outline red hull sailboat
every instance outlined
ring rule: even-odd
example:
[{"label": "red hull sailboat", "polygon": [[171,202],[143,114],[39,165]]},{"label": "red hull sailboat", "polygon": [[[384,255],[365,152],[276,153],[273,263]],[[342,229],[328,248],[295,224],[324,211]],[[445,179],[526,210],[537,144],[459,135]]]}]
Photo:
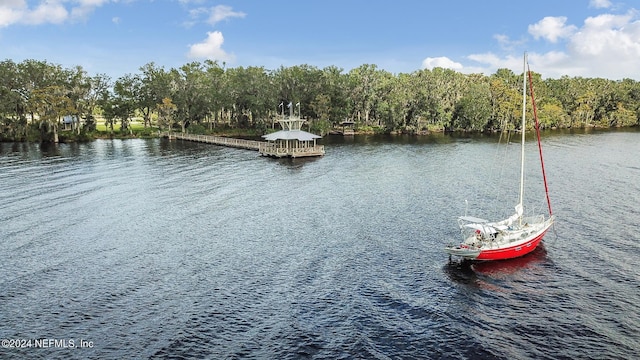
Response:
[{"label": "red hull sailboat", "polygon": [[[449,255],[471,260],[501,260],[519,257],[531,252],[536,248],[553,223],[555,218],[551,211],[541,146],[539,128],[530,71],[527,71],[527,62],[525,53],[523,76],[523,102],[522,106],[521,143],[520,193],[519,202],[515,207],[515,213],[507,219],[496,221],[491,221],[475,217],[465,216],[458,218],[458,222],[463,239],[461,243],[448,245],[445,250]],[[548,214],[542,214],[530,216],[524,216],[524,180],[525,138],[526,92],[527,73],[529,80],[541,166],[548,207]]]}]

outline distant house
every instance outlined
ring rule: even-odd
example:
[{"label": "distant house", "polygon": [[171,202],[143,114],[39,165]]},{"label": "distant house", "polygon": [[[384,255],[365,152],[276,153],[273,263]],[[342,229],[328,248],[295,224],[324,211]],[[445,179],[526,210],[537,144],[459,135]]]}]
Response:
[{"label": "distant house", "polygon": [[79,119],[77,116],[73,115],[67,115],[62,118],[62,129],[60,130],[73,130],[75,125],[76,127],[79,123]]}]

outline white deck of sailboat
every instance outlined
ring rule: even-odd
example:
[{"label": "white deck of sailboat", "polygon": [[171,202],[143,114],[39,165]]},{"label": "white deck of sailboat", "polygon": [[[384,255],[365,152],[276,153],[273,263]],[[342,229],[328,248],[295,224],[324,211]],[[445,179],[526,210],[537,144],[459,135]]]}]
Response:
[{"label": "white deck of sailboat", "polygon": [[522,219],[522,225],[515,225],[502,230],[496,229],[495,235],[490,234],[479,237],[474,233],[465,238],[462,244],[469,247],[483,250],[492,249],[496,249],[519,246],[525,244],[546,231],[551,224],[553,219],[551,218],[544,219],[542,215]]}]

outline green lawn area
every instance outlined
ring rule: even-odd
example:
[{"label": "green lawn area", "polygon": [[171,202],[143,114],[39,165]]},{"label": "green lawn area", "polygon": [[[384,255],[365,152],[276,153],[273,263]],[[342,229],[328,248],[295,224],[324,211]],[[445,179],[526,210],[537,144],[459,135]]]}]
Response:
[{"label": "green lawn area", "polygon": [[[145,129],[143,122],[133,121],[128,124],[133,132],[141,131]],[[98,120],[96,126],[96,130],[100,132],[107,132],[111,130],[107,127],[107,126],[104,121]],[[120,131],[121,126],[121,122],[116,122],[113,127],[113,131],[116,132]],[[151,129],[156,130],[157,130],[157,128],[151,125]]]},{"label": "green lawn area", "polygon": [[114,123],[112,133],[111,130],[105,123],[104,119],[98,118],[96,122],[96,129],[93,133],[93,138],[128,138],[132,137],[137,138],[154,138],[159,135],[158,128],[154,126],[152,126],[145,128],[142,121],[132,121],[129,123],[130,131],[121,132],[121,124],[119,121]]}]

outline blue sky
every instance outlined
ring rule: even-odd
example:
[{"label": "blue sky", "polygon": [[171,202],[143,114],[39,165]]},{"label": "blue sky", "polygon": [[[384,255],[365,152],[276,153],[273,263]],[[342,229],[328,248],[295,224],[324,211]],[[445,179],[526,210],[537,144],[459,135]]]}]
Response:
[{"label": "blue sky", "polygon": [[128,73],[135,73],[146,63],[153,62],[166,68],[177,67],[192,61],[217,60],[229,67],[263,66],[267,69],[306,64],[322,68],[333,65],[348,71],[364,64],[373,64],[392,73],[409,73],[423,68],[446,67],[460,72],[492,74],[499,68],[508,68],[521,73],[522,53],[527,50],[532,70],[548,78],[567,76],[600,77],[617,80],[624,78],[640,79],[640,4],[634,0],[538,0],[534,1],[498,0],[243,0],[212,1],[192,0],[0,0],[0,58],[19,62],[25,59],[44,60],[67,67],[80,65],[91,74],[104,73],[116,78]]}]

